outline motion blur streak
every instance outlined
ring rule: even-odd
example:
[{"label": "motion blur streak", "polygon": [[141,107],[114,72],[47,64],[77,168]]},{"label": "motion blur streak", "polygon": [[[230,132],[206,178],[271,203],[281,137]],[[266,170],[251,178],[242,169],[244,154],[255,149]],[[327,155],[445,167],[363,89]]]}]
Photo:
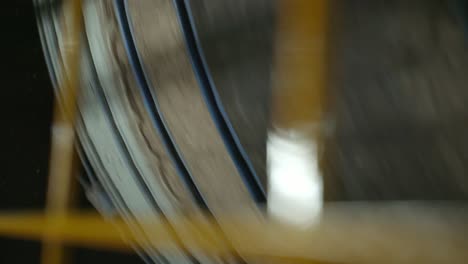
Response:
[{"label": "motion blur streak", "polygon": [[271,214],[278,219],[297,225],[311,224],[318,220],[323,202],[323,183],[319,167],[320,134],[322,122],[323,102],[325,86],[325,66],[327,1],[323,0],[311,1],[303,0],[284,1],[280,3],[280,8],[276,54],[276,64],[277,74],[272,106],[273,116],[273,130],[268,134],[267,152],[268,174],[269,178],[268,209]]}]

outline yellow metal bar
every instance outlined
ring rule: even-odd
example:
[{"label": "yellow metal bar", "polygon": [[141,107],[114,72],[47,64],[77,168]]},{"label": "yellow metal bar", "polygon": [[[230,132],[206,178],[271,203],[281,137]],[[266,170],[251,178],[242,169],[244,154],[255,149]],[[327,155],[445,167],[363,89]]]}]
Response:
[{"label": "yellow metal bar", "polygon": [[268,134],[267,153],[268,163],[268,208],[271,215],[279,219],[300,225],[314,223],[320,216],[320,212],[323,205],[323,182],[320,167],[320,159],[322,145],[321,130],[324,108],[326,85],[326,56],[328,4],[329,0],[279,0],[278,12],[277,38],[275,51],[275,79],[272,104],[272,129]]},{"label": "yellow metal bar", "polygon": [[[65,76],[54,106],[54,118],[52,126],[51,148],[49,172],[49,178],[46,203],[46,213],[54,217],[59,217],[67,213],[73,202],[76,190],[76,181],[74,178],[78,162],[76,153],[74,149],[75,135],[74,126],[75,122],[77,98],[77,92],[79,84],[80,48],[80,44],[79,46],[82,24],[81,0],[70,0],[64,2],[64,6],[65,14],[69,16],[71,22],[70,27],[66,27],[64,31],[64,41],[66,45],[64,60],[66,67],[62,70]],[[63,264],[69,262],[65,249],[60,241],[53,241],[45,238],[43,242],[43,246],[41,258],[41,262],[45,264]],[[49,227],[52,225],[45,225]]]},{"label": "yellow metal bar", "polygon": [[[185,225],[186,246],[222,256],[235,250],[226,247],[226,243],[218,243],[227,237],[237,252],[244,256],[328,261],[335,263],[412,263],[464,263],[468,256],[467,229],[468,215],[461,210],[435,210],[431,207],[405,206],[397,207],[377,204],[373,206],[350,207],[344,206],[326,209],[322,222],[310,228],[295,228],[275,222],[245,217],[240,214],[225,216],[222,221],[226,223],[221,234],[215,220],[207,216],[208,221],[201,221],[194,218],[179,218],[180,223]],[[131,249],[130,245],[139,238],[132,238],[130,228],[119,219],[105,220],[98,215],[84,213],[58,216],[49,218],[37,213],[0,215],[0,235],[11,236],[32,239],[46,238],[50,241],[64,241],[77,245],[105,247],[115,249]],[[154,223],[144,230],[153,240],[154,248],[160,251],[168,250],[174,238],[163,231],[169,228],[165,219],[155,217],[147,222]]]},{"label": "yellow metal bar", "polygon": [[281,0],[279,7],[279,21],[277,27],[277,32],[275,67],[276,71],[273,98],[273,125],[283,128],[303,129],[312,123],[321,121],[324,104],[324,96],[326,85],[326,52],[328,0]]},{"label": "yellow metal bar", "polygon": [[131,247],[122,238],[117,227],[124,228],[127,230],[125,225],[117,220],[115,226],[105,220],[97,214],[89,215],[82,214],[68,215],[55,215],[51,216],[40,213],[21,213],[10,215],[2,215],[0,221],[0,232],[4,236],[26,239],[43,240],[59,245],[66,243],[78,246],[103,248],[121,250],[131,250]]},{"label": "yellow metal bar", "polygon": [[[74,177],[74,170],[76,167],[76,155],[74,149],[74,134],[73,127],[65,121],[64,116],[60,109],[54,111],[54,122],[52,125],[52,131],[50,168],[45,212],[53,217],[66,214],[72,203],[76,195],[76,185]],[[70,262],[67,259],[65,249],[60,242],[44,239],[41,258],[43,264],[61,264]]]}]

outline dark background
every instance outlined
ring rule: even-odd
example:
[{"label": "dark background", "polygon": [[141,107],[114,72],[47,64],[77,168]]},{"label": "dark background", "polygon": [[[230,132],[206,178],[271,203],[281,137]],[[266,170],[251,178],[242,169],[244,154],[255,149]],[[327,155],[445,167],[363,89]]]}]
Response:
[{"label": "dark background", "polygon": [[[0,136],[1,147],[0,200],[0,210],[4,211],[31,210],[43,210],[44,206],[48,169],[48,161],[50,137],[50,125],[52,116],[53,94],[52,87],[42,53],[41,45],[37,29],[32,0],[5,1],[0,9],[1,29],[2,34],[1,43],[2,60],[0,64],[1,87],[0,104],[1,129]],[[40,243],[35,241],[28,241],[0,238],[0,263],[14,263],[18,264],[27,263],[40,263]],[[71,252],[73,263],[142,263],[138,256],[111,252],[98,251],[86,249],[73,248]],[[90,208],[89,204],[81,193],[79,208]]]}]

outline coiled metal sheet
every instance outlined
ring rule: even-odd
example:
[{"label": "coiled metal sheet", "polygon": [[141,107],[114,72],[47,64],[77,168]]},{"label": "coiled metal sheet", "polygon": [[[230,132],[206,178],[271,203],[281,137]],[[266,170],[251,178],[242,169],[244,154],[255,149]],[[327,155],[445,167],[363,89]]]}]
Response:
[{"label": "coiled metal sheet", "polygon": [[[238,258],[223,259],[181,249],[177,244],[171,252],[160,253],[152,251],[151,238],[144,235],[145,222],[139,219],[150,219],[152,215],[163,213],[174,228],[171,232],[184,242],[184,232],[176,220],[178,216],[185,214],[202,216],[198,209],[205,208],[212,212],[215,217],[230,209],[243,207],[252,214],[258,214],[256,202],[264,202],[263,188],[235,131],[226,127],[232,125],[226,113],[220,110],[221,102],[216,102],[201,79],[210,77],[200,75],[199,66],[194,64],[194,58],[200,50],[189,50],[191,44],[183,30],[180,4],[169,0],[155,1],[85,1],[84,18],[86,30],[83,34],[82,85],[80,103],[80,119],[78,130],[81,143],[101,187],[107,194],[118,212],[126,217],[153,261],[158,262],[183,263],[200,262],[205,263],[230,262]],[[43,1],[37,6],[42,6],[40,21],[46,56],[55,82],[66,77],[62,55],[67,43],[61,43],[61,35],[66,34],[67,26],[66,18],[67,5]],[[242,2],[241,7],[245,9],[262,7]],[[257,146],[264,146],[265,137],[259,138],[257,132]],[[262,79],[269,80],[269,72],[263,69]],[[271,23],[263,23],[266,33],[270,32]],[[260,134],[266,135],[266,118],[263,118],[263,130]],[[264,155],[256,158],[264,168]],[[268,82],[260,89],[268,93]]]}]

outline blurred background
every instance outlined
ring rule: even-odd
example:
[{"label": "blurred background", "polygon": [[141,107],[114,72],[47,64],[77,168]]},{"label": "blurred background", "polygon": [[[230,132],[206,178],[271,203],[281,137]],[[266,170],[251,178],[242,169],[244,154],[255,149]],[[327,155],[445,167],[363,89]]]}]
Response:
[{"label": "blurred background", "polygon": [[[361,1],[333,0],[330,5],[327,77],[327,108],[325,115],[333,131],[324,137],[324,150],[321,166],[324,177],[324,196],[326,201],[370,201],[423,200],[465,201],[468,197],[468,125],[465,121],[468,114],[468,1],[456,0],[434,0],[394,1],[372,0]],[[2,172],[0,176],[0,210],[11,211],[45,208],[50,145],[50,132],[54,94],[39,35],[33,2],[20,0],[7,2],[0,10],[2,21],[2,107],[3,123],[0,136],[2,144]],[[266,187],[266,155],[267,133],[271,125],[270,106],[274,54],[275,10],[269,2],[257,1],[258,5],[253,7],[241,1],[237,3],[206,1],[194,2],[195,25],[202,31],[200,37],[206,59],[211,69],[212,82],[216,83],[227,112],[257,174],[261,186]],[[39,263],[40,243],[28,241],[0,238],[0,263]],[[138,255],[77,248],[72,248],[73,263],[143,263]],[[178,53],[171,50],[152,50],[148,48],[156,36],[141,33],[140,52],[147,58],[155,58],[160,60]],[[77,208],[88,209],[93,207],[80,188]],[[135,32],[148,21],[134,19]],[[169,68],[175,78],[186,71]],[[169,121],[174,113],[168,110],[166,114]],[[271,9],[256,13],[264,5]],[[145,14],[140,7],[134,16]],[[153,73],[157,77],[169,78],[161,73]],[[174,116],[175,124],[184,123]],[[146,67],[153,69],[149,59]]]}]

